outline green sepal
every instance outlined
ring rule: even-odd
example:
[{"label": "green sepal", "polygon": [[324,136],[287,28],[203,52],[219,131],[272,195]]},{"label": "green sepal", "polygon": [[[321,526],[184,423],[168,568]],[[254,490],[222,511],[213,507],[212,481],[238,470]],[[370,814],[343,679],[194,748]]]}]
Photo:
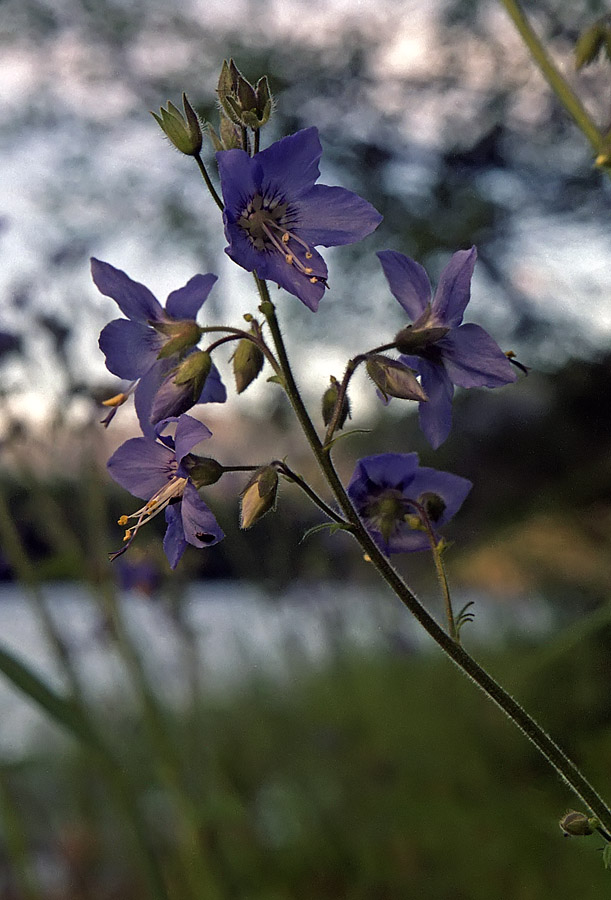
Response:
[{"label": "green sepal", "polygon": [[193,397],[197,400],[201,393],[211,368],[212,362],[209,352],[199,350],[192,353],[177,367],[173,379],[174,384],[179,385],[191,383],[193,391]]},{"label": "green sepal", "polygon": [[156,330],[168,336],[169,340],[166,342],[157,355],[157,359],[165,359],[184,352],[193,347],[199,342],[201,335],[201,329],[195,322],[187,320],[171,323],[162,323],[156,326]]}]

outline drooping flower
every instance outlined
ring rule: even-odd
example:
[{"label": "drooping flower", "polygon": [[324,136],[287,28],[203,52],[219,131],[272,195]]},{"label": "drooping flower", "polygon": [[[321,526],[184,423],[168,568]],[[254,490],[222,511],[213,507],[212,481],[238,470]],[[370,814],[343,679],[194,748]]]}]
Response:
[{"label": "drooping flower", "polygon": [[[225,537],[213,514],[201,498],[193,480],[192,473],[197,464],[197,459],[190,451],[203,440],[211,437],[210,429],[191,416],[183,415],[178,418],[166,419],[155,427],[155,439],[145,436],[131,439],[122,444],[109,459],[107,466],[111,477],[133,495],[146,501],[145,505],[134,513],[119,518],[119,525],[127,525],[131,519],[134,523],[125,533],[123,549],[112,555],[113,559],[125,552],[142,526],[164,510],[167,526],[163,546],[171,567],[175,569],[188,543],[199,548],[210,547]],[[175,438],[162,434],[170,422],[176,422]]]},{"label": "drooping flower", "polygon": [[477,255],[476,247],[468,251],[456,251],[442,273],[433,300],[430,283],[424,268],[413,260],[395,251],[380,251],[378,255],[391,291],[413,322],[396,336],[396,347],[402,354],[399,360],[418,372],[428,400],[419,404],[420,425],[429,443],[436,448],[446,440],[451,427],[454,387],[497,387],[516,381],[516,375],[508,359],[496,342],[483,328],[474,324],[462,324],[463,315],[470,298],[470,284]]},{"label": "drooping flower", "polygon": [[228,243],[225,252],[239,265],[249,271],[255,271],[259,278],[273,281],[297,297],[315,312],[327,286],[327,267],[322,257],[314,248],[319,245],[328,247],[349,244],[363,239],[377,227],[382,217],[369,203],[344,188],[317,184],[322,149],[317,128],[313,127],[282,139],[251,157],[243,150],[233,149],[217,153],[224,204],[225,233]]},{"label": "drooping flower", "polygon": [[469,480],[446,472],[420,466],[417,453],[400,454],[386,453],[363,458],[358,461],[347,489],[358,513],[374,541],[386,555],[430,549],[430,540],[423,522],[422,511],[426,516],[436,538],[438,528],[448,522],[460,508],[472,486]]},{"label": "drooping flower", "polygon": [[[100,260],[92,259],[91,266],[93,279],[100,292],[114,299],[127,318],[113,320],[100,332],[99,345],[106,357],[106,365],[109,371],[121,378],[137,383],[135,390],[136,410],[144,433],[153,437],[155,420],[151,423],[151,411],[155,396],[161,385],[184,356],[190,354],[201,336],[195,318],[218,278],[213,274],[193,276],[186,285],[168,295],[164,309],[148,288],[130,278],[122,271]],[[195,402],[225,402],[226,391],[216,368],[213,364],[200,396]]]}]

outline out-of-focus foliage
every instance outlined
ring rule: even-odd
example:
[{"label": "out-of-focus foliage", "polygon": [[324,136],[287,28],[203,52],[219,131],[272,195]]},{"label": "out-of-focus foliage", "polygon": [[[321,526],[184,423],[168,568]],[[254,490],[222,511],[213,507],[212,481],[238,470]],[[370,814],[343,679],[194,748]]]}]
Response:
[{"label": "out-of-focus foliage", "polygon": [[[216,122],[214,89],[222,59],[233,55],[251,80],[268,72],[278,108],[265,142],[304,126],[319,125],[325,150],[323,177],[360,192],[386,216],[383,225],[366,243],[332,253],[332,290],[318,319],[283,297],[282,312],[315,339],[336,347],[351,342],[352,353],[376,343],[381,331],[392,330],[400,315],[388,297],[372,251],[389,246],[413,256],[438,273],[452,251],[476,243],[481,254],[476,286],[478,319],[502,340],[513,340],[532,355],[554,360],[596,343],[596,335],[567,299],[563,285],[578,252],[553,277],[536,267],[547,255],[556,260],[567,243],[589,243],[589,253],[609,251],[608,217],[611,195],[605,174],[595,170],[585,140],[554,102],[498,5],[492,2],[403,3],[393,0],[351,12],[325,4],[241,2],[171,10],[161,3],[4,0],[5,28],[0,37],[13,88],[6,87],[0,114],[4,124],[0,150],[12,189],[7,201],[3,254],[7,260],[3,289],[19,301],[14,318],[28,325],[31,364],[39,380],[50,382],[54,370],[43,354],[50,338],[31,324],[42,313],[54,316],[69,332],[69,360],[77,383],[103,371],[92,363],[96,330],[108,319],[108,306],[87,285],[87,260],[91,252],[165,287],[169,266],[185,275],[220,268],[223,243],[218,215],[190,161],[170,153],[148,111],[187,92],[199,114]],[[575,37],[603,8],[596,3],[538,8],[537,29],[568,66]],[[239,273],[220,288],[206,311],[227,317],[243,311],[251,283]],[[578,88],[602,123],[605,116],[605,69],[594,66],[578,77]],[[592,273],[569,289],[579,304],[608,303],[594,265]],[[549,331],[548,320],[565,327]]]}]

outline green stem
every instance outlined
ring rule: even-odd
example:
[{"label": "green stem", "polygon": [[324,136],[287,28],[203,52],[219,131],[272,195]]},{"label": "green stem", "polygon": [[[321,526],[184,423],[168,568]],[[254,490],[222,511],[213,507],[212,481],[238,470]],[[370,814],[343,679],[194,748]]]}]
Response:
[{"label": "green stem", "polygon": [[209,176],[200,154],[194,155],[194,157],[208,189],[215,203],[222,212],[224,209],[224,205],[222,200],[218,194]]},{"label": "green stem", "polygon": [[257,285],[263,301],[262,309],[267,319],[284,376],[286,392],[316,458],[340,506],[352,528],[352,532],[366,555],[395,594],[437,644],[456,664],[513,722],[527,737],[572,790],[600,821],[607,831],[611,830],[611,810],[575,765],[544,730],[490,674],[485,670],[449,635],[443,630],[401,578],[366,530],[354,508],[336,472],[330,456],[325,450],[308,415],[293,377],[273,305],[270,300],[266,284],[257,278]]},{"label": "green stem", "polygon": [[276,460],[270,464],[276,466],[285,476],[288,479],[296,484],[330,519],[339,524],[346,526],[347,522],[329,506],[318,495],[310,486],[307,482],[294,472],[282,461]]},{"label": "green stem", "polygon": [[545,47],[533,29],[521,7],[518,0],[500,0],[516,27],[531,55],[562,105],[589,141],[596,154],[602,153],[605,149],[604,138],[600,131],[578,97],[559,70],[548,53]]}]

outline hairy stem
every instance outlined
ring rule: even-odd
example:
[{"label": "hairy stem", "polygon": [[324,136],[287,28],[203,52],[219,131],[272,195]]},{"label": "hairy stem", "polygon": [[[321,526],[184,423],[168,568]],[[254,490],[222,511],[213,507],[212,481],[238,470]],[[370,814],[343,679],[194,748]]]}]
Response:
[{"label": "hairy stem", "polygon": [[513,722],[528,738],[571,789],[599,820],[606,831],[611,830],[611,809],[575,765],[544,730],[496,680],[452,637],[446,633],[425,608],[380,550],[365,528],[351,502],[331,460],[330,453],[326,452],[306,409],[294,379],[273,305],[270,300],[266,284],[255,276],[263,302],[261,308],[267,319],[284,377],[286,393],[321,469],[341,509],[352,527],[351,531],[370,561],[406,608],[411,612],[429,635],[456,664]]}]

